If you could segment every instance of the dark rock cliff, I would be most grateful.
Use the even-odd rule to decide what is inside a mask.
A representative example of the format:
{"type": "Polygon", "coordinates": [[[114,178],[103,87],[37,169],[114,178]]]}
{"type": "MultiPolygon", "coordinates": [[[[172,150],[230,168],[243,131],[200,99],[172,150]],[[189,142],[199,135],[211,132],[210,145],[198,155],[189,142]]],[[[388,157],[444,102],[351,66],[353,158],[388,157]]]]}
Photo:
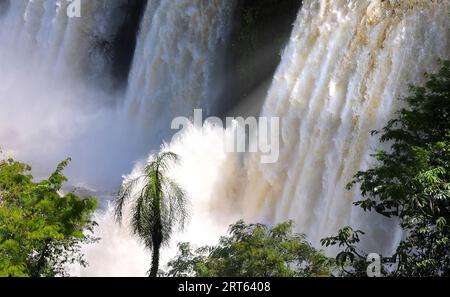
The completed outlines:
{"type": "Polygon", "coordinates": [[[122,86],[126,83],[131,66],[135,50],[140,23],[147,4],[147,0],[128,0],[121,8],[123,11],[124,19],[112,41],[113,58],[112,69],[112,74],[116,81],[116,86],[122,86]]]}
{"type": "Polygon", "coordinates": [[[281,53],[291,33],[294,22],[302,4],[302,0],[237,0],[237,4],[231,42],[227,57],[227,66],[226,84],[223,91],[220,110],[226,111],[225,114],[243,101],[259,88],[260,96],[264,96],[268,84],[265,82],[270,81],[280,61],[281,53]]]}

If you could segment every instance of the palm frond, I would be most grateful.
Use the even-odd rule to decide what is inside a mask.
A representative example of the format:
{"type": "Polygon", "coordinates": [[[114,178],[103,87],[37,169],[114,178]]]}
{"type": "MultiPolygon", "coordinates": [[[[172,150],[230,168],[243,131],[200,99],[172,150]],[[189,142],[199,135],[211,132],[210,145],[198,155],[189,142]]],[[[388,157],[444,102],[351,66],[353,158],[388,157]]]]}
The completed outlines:
{"type": "Polygon", "coordinates": [[[133,196],[133,190],[136,186],[139,181],[140,181],[141,177],[140,177],[135,178],[128,181],[123,184],[118,193],[114,202],[115,206],[115,210],[114,211],[116,220],[120,223],[122,221],[123,217],[123,209],[126,202],[128,200],[133,196]]]}
{"type": "Polygon", "coordinates": [[[134,233],[137,234],[143,234],[144,231],[145,233],[145,229],[142,223],[142,218],[145,217],[144,202],[144,196],[140,195],[137,199],[135,204],[132,210],[132,214],[131,225],[134,233]]]}
{"type": "Polygon", "coordinates": [[[190,210],[190,206],[187,198],[188,196],[186,192],[177,182],[170,178],[164,178],[164,193],[166,194],[166,198],[170,207],[170,219],[178,224],[180,230],[183,230],[186,222],[189,217],[190,210]]]}
{"type": "Polygon", "coordinates": [[[188,210],[187,193],[173,180],[167,176],[171,164],[179,160],[178,156],[171,152],[161,152],[148,162],[144,169],[144,173],[141,177],[131,180],[124,184],[120,191],[116,200],[115,212],[117,220],[122,220],[123,214],[123,209],[126,201],[132,198],[136,198],[131,205],[132,209],[131,214],[131,224],[133,232],[144,242],[147,248],[152,249],[155,236],[162,246],[168,244],[171,237],[176,227],[182,231],[188,218],[188,210]],[[142,188],[136,192],[136,188],[142,181],[142,188]]]}

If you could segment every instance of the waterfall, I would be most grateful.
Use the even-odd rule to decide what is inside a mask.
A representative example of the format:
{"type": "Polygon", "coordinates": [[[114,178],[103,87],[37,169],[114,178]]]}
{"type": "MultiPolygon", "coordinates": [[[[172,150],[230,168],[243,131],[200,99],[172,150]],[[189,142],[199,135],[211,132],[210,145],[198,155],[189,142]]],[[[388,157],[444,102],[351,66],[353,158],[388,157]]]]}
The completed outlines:
{"type": "Polygon", "coordinates": [[[126,108],[129,115],[138,119],[136,129],[143,128],[142,134],[157,136],[157,147],[161,143],[159,139],[170,136],[170,122],[174,117],[191,115],[194,108],[202,108],[210,114],[217,112],[218,101],[221,90],[221,84],[224,65],[224,53],[230,32],[234,1],[224,1],[220,0],[200,1],[185,0],[171,1],[149,1],[144,17],[138,42],[132,69],[130,74],[128,91],[126,95],[126,108]]]}
{"type": "MultiPolygon", "coordinates": [[[[238,198],[237,194],[242,185],[236,175],[240,168],[238,157],[233,159],[223,150],[225,138],[232,137],[231,131],[224,133],[217,127],[207,125],[204,130],[199,130],[192,126],[188,128],[185,135],[174,139],[170,144],[161,147],[177,154],[181,157],[180,163],[171,167],[169,171],[170,177],[178,182],[188,193],[190,218],[185,230],[173,235],[171,246],[163,248],[161,255],[161,270],[169,260],[175,256],[177,243],[182,241],[191,242],[196,245],[215,244],[219,237],[227,231],[227,225],[232,221],[236,221],[241,217],[241,213],[234,208],[238,198]],[[214,199],[215,203],[210,203],[214,199]]],[[[120,227],[114,220],[113,206],[109,205],[106,211],[97,214],[95,220],[100,224],[94,234],[102,239],[98,244],[85,246],[83,251],[90,266],[84,268],[74,267],[73,274],[83,276],[145,276],[150,267],[151,254],[131,235],[129,207],[125,208],[124,222],[120,227]]],[[[124,177],[125,181],[142,175],[146,160],[137,163],[132,172],[124,177]]],[[[134,193],[139,192],[142,188],[135,186],[134,193]]]]}
{"type": "Polygon", "coordinates": [[[121,9],[129,0],[80,0],[81,18],[69,18],[66,11],[71,2],[66,0],[0,0],[0,67],[2,74],[0,89],[0,141],[4,154],[32,164],[36,178],[46,177],[58,162],[70,156],[73,160],[66,173],[71,183],[69,190],[74,186],[100,198],[102,207],[95,215],[99,225],[95,234],[103,239],[98,244],[83,248],[90,266],[85,269],[73,267],[73,274],[102,276],[115,275],[144,275],[148,268],[148,256],[139,243],[131,236],[127,225],[120,226],[113,220],[111,208],[107,203],[118,188],[122,174],[130,171],[134,163],[150,151],[158,149],[163,139],[171,136],[170,120],[177,115],[190,116],[194,108],[199,107],[211,114],[217,110],[226,47],[230,30],[234,1],[160,0],[149,0],[141,23],[128,82],[125,92],[105,90],[104,83],[112,80],[110,53],[115,33],[123,20],[121,9]]]}
{"type": "MultiPolygon", "coordinates": [[[[181,156],[181,163],[171,169],[170,174],[186,189],[191,201],[191,221],[185,233],[175,235],[174,242],[184,240],[199,244],[212,243],[226,231],[226,227],[238,219],[273,224],[293,218],[297,228],[317,247],[321,238],[335,234],[340,227],[350,225],[366,231],[365,242],[370,252],[389,253],[394,249],[402,235],[395,221],[362,212],[351,204],[360,198],[358,190],[346,191],[345,186],[358,170],[368,168],[374,160],[369,155],[379,148],[378,138],[370,136],[370,130],[382,128],[400,106],[398,98],[407,95],[409,85],[423,82],[423,73],[437,70],[438,58],[450,58],[450,0],[305,0],[265,100],[261,116],[281,118],[279,161],[262,165],[258,154],[242,154],[226,152],[224,144],[234,131],[208,124],[202,129],[192,126],[171,140],[170,121],[177,116],[191,116],[194,108],[201,108],[209,115],[216,114],[223,85],[224,56],[232,23],[234,1],[216,0],[149,0],[142,19],[126,90],[113,92],[104,86],[112,83],[110,54],[112,38],[120,26],[120,10],[127,0],[81,0],[81,18],[68,18],[67,11],[69,0],[0,0],[0,68],[2,72],[0,87],[0,144],[6,153],[33,165],[41,177],[60,161],[71,155],[74,161],[67,174],[74,184],[93,191],[105,190],[108,199],[121,181],[121,174],[132,171],[125,178],[139,174],[145,163],[142,156],[162,145],[181,156]]],[[[85,276],[142,275],[148,270],[150,256],[130,233],[129,226],[115,224],[111,204],[96,212],[98,244],[82,247],[90,267],[73,267],[73,274],[85,276]]],[[[175,252],[173,246],[162,254],[165,262],[175,252]]]]}
{"type": "Polygon", "coordinates": [[[108,61],[102,60],[91,51],[95,48],[95,43],[109,38],[117,28],[118,23],[109,21],[117,14],[118,9],[126,0],[113,0],[81,1],[81,14],[80,18],[69,16],[71,2],[66,0],[55,0],[19,1],[4,0],[1,8],[0,23],[3,28],[0,32],[2,63],[8,62],[8,58],[14,58],[16,68],[18,64],[34,71],[40,70],[47,75],[62,76],[66,79],[77,79],[88,74],[86,70],[97,71],[97,75],[102,72],[108,61]],[[90,65],[96,67],[91,69],[90,65]]]}
{"type": "Polygon", "coordinates": [[[369,215],[364,213],[351,204],[361,198],[358,189],[349,192],[344,188],[357,171],[368,167],[374,161],[369,155],[379,148],[378,138],[369,136],[371,130],[383,128],[399,107],[399,98],[408,94],[408,85],[423,82],[425,72],[436,71],[439,58],[450,58],[450,1],[407,0],[375,1],[348,0],[344,1],[321,0],[317,1],[305,1],[265,102],[262,115],[266,117],[281,117],[280,159],[274,164],[262,164],[256,159],[252,159],[246,169],[248,180],[243,198],[244,208],[250,210],[249,216],[272,222],[294,219],[300,232],[305,233],[311,242],[318,247],[321,238],[335,234],[340,227],[351,225],[366,231],[365,241],[372,252],[391,253],[401,235],[395,223],[376,215],[369,215]]]}
{"type": "MultiPolygon", "coordinates": [[[[124,102],[120,106],[121,137],[128,137],[126,151],[135,146],[139,148],[137,155],[159,148],[163,140],[171,136],[170,121],[177,116],[190,116],[195,108],[201,108],[209,114],[217,112],[218,101],[222,86],[221,81],[224,68],[224,54],[230,31],[234,1],[213,0],[209,1],[185,0],[170,1],[163,0],[148,2],[141,26],[124,102]]],[[[75,268],[75,274],[89,276],[145,275],[149,268],[149,256],[131,235],[128,224],[123,224],[121,228],[114,222],[112,206],[108,206],[106,210],[96,215],[99,226],[95,234],[102,238],[99,244],[85,247],[85,254],[90,266],[85,269],[75,268]]],[[[192,203],[199,220],[192,221],[188,233],[177,235],[177,239],[197,238],[196,243],[205,243],[225,230],[214,227],[214,219],[207,218],[208,210],[206,198],[212,195],[212,185],[218,177],[208,175],[210,164],[217,164],[219,160],[226,160],[223,155],[214,157],[208,162],[199,161],[213,146],[208,140],[214,141],[216,148],[220,148],[221,139],[211,130],[209,136],[204,140],[197,134],[197,143],[179,141],[172,145],[172,150],[181,154],[190,148],[191,155],[183,160],[185,169],[202,164],[205,170],[202,174],[203,178],[195,181],[191,179],[185,180],[191,175],[180,168],[174,171],[174,176],[195,191],[196,200],[192,203]],[[211,220],[211,227],[204,231],[202,236],[196,236],[198,228],[202,228],[206,220],[211,220]],[[198,142],[209,143],[199,151],[198,142]],[[201,189],[202,184],[207,187],[201,189]]],[[[143,161],[137,163],[132,175],[142,170],[143,161]]],[[[174,244],[169,254],[164,255],[164,261],[174,254],[174,244]]]]}
{"type": "MultiPolygon", "coordinates": [[[[70,178],[76,184],[85,188],[101,190],[115,190],[121,179],[121,174],[130,171],[134,161],[146,155],[149,150],[158,149],[163,139],[171,135],[170,121],[174,116],[183,115],[189,116],[195,107],[213,110],[220,90],[220,77],[224,61],[223,54],[231,25],[233,1],[196,1],[192,0],[162,1],[148,1],[141,25],[135,53],[131,52],[134,57],[125,94],[103,88],[114,81],[111,76],[115,36],[125,18],[122,7],[129,5],[128,0],[80,0],[80,17],[69,17],[67,11],[71,2],[66,0],[8,1],[2,1],[0,19],[0,67],[5,72],[0,89],[0,140],[7,153],[33,164],[37,171],[70,156],[74,161],[67,171],[70,178]]],[[[43,170],[37,175],[44,176],[48,171],[43,170]]]]}
{"type": "Polygon", "coordinates": [[[296,23],[289,42],[282,54],[282,60],[277,70],[263,107],[262,117],[279,117],[281,121],[279,161],[262,165],[258,154],[246,154],[242,164],[240,156],[217,146],[217,139],[224,141],[223,135],[229,135],[230,131],[190,128],[179,138],[174,140],[167,146],[188,161],[173,170],[174,174],[185,172],[190,177],[179,177],[196,205],[199,198],[203,207],[210,211],[206,214],[199,212],[200,220],[214,222],[197,230],[216,228],[223,230],[238,217],[249,221],[273,224],[290,219],[295,220],[297,231],[304,233],[315,246],[320,247],[320,238],[336,234],[339,228],[349,225],[365,231],[364,246],[370,252],[390,254],[403,236],[397,222],[372,213],[364,213],[352,204],[361,198],[358,189],[349,192],[344,188],[357,171],[368,167],[374,160],[369,156],[379,148],[378,138],[370,136],[370,131],[383,127],[402,103],[397,98],[408,95],[408,84],[418,84],[424,81],[424,72],[434,72],[438,66],[438,58],[450,58],[450,1],[364,1],[358,0],[336,1],[327,0],[305,1],[296,23]],[[197,151],[203,151],[203,146],[215,148],[204,152],[195,162],[189,161],[193,158],[192,147],[197,144],[197,151]],[[202,186],[184,181],[196,178],[206,181],[202,186]],[[210,133],[218,133],[214,138],[210,133]]]}
{"type": "MultiPolygon", "coordinates": [[[[2,69],[2,80],[0,86],[0,141],[7,154],[32,164],[38,177],[47,175],[50,168],[69,156],[78,161],[70,170],[71,179],[81,183],[95,175],[88,166],[95,163],[96,156],[102,155],[105,148],[101,146],[95,149],[90,134],[97,133],[107,138],[108,132],[102,128],[115,116],[110,106],[115,96],[107,94],[95,83],[108,76],[108,60],[98,49],[98,43],[107,41],[118,25],[110,19],[117,19],[117,13],[124,0],[115,0],[81,1],[81,16],[71,18],[67,12],[71,2],[65,0],[3,1],[0,8],[0,69],[2,69]]],[[[95,144],[102,143],[97,135],[95,144]]]]}
{"type": "MultiPolygon", "coordinates": [[[[163,147],[178,154],[183,162],[171,169],[171,174],[186,190],[192,203],[191,221],[184,234],[175,236],[172,247],[163,252],[164,262],[173,255],[175,242],[185,240],[198,245],[215,242],[226,231],[226,227],[240,218],[253,222],[275,223],[291,219],[295,220],[297,231],[304,233],[314,245],[320,247],[319,239],[334,234],[341,227],[349,225],[365,230],[365,247],[371,252],[387,254],[392,252],[402,235],[397,223],[374,214],[365,214],[351,203],[359,199],[358,190],[346,191],[345,186],[359,169],[367,168],[372,161],[369,155],[379,147],[378,139],[370,136],[370,131],[384,126],[399,107],[400,102],[395,99],[407,94],[409,84],[422,83],[424,72],[437,70],[438,58],[450,58],[449,1],[363,1],[357,0],[339,1],[323,0],[319,1],[305,1],[267,96],[262,113],[263,117],[279,117],[281,121],[280,158],[273,164],[262,164],[258,154],[241,155],[227,152],[223,142],[234,133],[209,124],[202,128],[192,126],[163,147]]],[[[102,229],[108,248],[89,247],[88,254],[99,263],[88,268],[87,275],[110,275],[119,261],[123,269],[119,274],[143,275],[150,256],[128,239],[129,233],[124,233],[120,244],[114,236],[114,228],[102,229]],[[97,272],[96,268],[111,262],[111,266],[97,272]],[[140,266],[131,266],[137,257],[141,259],[140,266]]],[[[137,164],[130,177],[141,172],[145,162],[137,164]]]]}

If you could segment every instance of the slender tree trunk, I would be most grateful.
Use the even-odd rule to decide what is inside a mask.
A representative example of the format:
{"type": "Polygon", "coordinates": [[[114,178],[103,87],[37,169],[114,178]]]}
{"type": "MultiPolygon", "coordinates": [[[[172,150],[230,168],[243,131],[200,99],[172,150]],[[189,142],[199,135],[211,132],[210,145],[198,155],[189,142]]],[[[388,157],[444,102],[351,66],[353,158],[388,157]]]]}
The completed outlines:
{"type": "Polygon", "coordinates": [[[161,198],[162,194],[161,191],[161,187],[159,177],[159,163],[156,169],[156,196],[154,200],[152,205],[157,220],[153,226],[152,235],[153,250],[152,251],[152,262],[149,277],[157,277],[158,270],[159,266],[160,247],[162,242],[162,234],[161,211],[161,198]]]}
{"type": "Polygon", "coordinates": [[[157,275],[159,267],[159,260],[160,248],[160,244],[158,243],[154,243],[153,246],[152,256],[152,260],[150,272],[149,277],[157,277],[157,275]]]}
{"type": "Polygon", "coordinates": [[[40,254],[38,262],[36,267],[32,273],[32,277],[39,277],[43,276],[42,273],[43,272],[45,267],[47,264],[47,258],[49,255],[49,246],[51,242],[51,239],[46,239],[45,241],[45,245],[40,254]]]}

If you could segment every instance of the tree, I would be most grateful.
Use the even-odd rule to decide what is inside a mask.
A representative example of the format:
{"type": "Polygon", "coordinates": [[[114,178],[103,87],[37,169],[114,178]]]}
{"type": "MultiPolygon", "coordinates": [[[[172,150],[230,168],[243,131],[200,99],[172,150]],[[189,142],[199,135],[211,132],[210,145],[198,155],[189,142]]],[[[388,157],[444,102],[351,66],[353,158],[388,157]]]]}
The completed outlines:
{"type": "Polygon", "coordinates": [[[126,200],[132,200],[131,208],[132,212],[131,222],[133,233],[140,238],[148,249],[152,250],[152,257],[151,268],[149,274],[152,277],[156,277],[158,273],[160,248],[165,244],[168,244],[176,226],[182,229],[188,216],[187,207],[187,196],[183,189],[173,180],[167,174],[169,163],[178,161],[178,156],[170,152],[160,152],[145,167],[144,174],[134,179],[125,182],[121,189],[115,202],[116,206],[115,211],[116,217],[119,222],[122,221],[124,208],[126,200]],[[143,188],[136,189],[140,184],[143,188]]]}
{"type": "Polygon", "coordinates": [[[242,220],[230,226],[229,235],[221,238],[217,246],[204,246],[193,251],[189,243],[179,243],[179,254],[168,263],[169,270],[166,275],[178,277],[194,276],[207,277],[278,277],[309,276],[329,276],[332,265],[332,261],[314,248],[306,241],[304,236],[293,232],[294,225],[292,221],[286,222],[272,227],[262,224],[247,224],[242,220]]]}
{"type": "MultiPolygon", "coordinates": [[[[352,182],[348,185],[348,189],[359,184],[363,200],[354,203],[365,211],[374,211],[387,217],[395,217],[399,219],[401,227],[405,230],[405,237],[397,248],[394,256],[398,259],[399,263],[395,271],[385,271],[385,274],[405,276],[450,276],[450,110],[450,61],[443,61],[439,73],[426,75],[427,80],[424,86],[411,86],[411,95],[404,99],[406,106],[397,113],[397,117],[389,122],[381,131],[373,131],[373,135],[381,134],[380,141],[391,143],[389,151],[378,151],[374,156],[377,162],[372,168],[357,173],[352,182]]],[[[324,245],[339,244],[353,247],[359,240],[347,244],[340,236],[323,240],[324,245]]],[[[347,250],[343,253],[355,255],[354,251],[347,250]]]]}
{"type": "Polygon", "coordinates": [[[367,276],[367,264],[368,254],[364,251],[360,250],[357,246],[360,241],[360,236],[366,234],[359,230],[355,230],[348,226],[339,230],[338,235],[336,236],[328,237],[321,240],[322,245],[327,247],[329,246],[338,245],[343,250],[338,253],[335,260],[336,265],[340,268],[341,271],[337,271],[337,275],[345,276],[362,277],[367,276]]]}
{"type": "Polygon", "coordinates": [[[95,241],[96,239],[84,233],[91,232],[96,223],[91,218],[92,214],[96,208],[96,200],[92,198],[83,199],[72,193],[61,195],[60,191],[63,184],[67,179],[62,173],[63,169],[68,165],[69,159],[59,164],[56,170],[48,179],[38,182],[33,182],[33,177],[30,173],[32,167],[11,159],[0,161],[0,276],[30,276],[34,277],[47,276],[63,276],[67,275],[68,264],[79,263],[83,266],[88,265],[80,252],[81,244],[95,241]]]}

